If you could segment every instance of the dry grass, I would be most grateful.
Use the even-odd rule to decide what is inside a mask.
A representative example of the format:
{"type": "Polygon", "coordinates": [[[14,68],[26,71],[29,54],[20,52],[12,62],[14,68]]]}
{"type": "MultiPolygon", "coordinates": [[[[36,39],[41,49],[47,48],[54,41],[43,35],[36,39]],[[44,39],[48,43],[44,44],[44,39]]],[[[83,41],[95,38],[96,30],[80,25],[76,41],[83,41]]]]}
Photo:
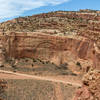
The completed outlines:
{"type": "MultiPolygon", "coordinates": [[[[8,88],[6,94],[7,98],[4,100],[57,100],[57,96],[58,97],[60,96],[55,93],[57,92],[59,93],[55,88],[59,87],[57,85],[58,83],[55,83],[46,81],[32,80],[25,79],[23,80],[7,80],[8,84],[8,88]]],[[[74,86],[61,84],[59,82],[59,84],[60,90],[64,99],[65,100],[71,100],[74,94],[74,92],[76,89],[76,87],[74,86]]]]}
{"type": "Polygon", "coordinates": [[[40,60],[41,59],[36,59],[34,60],[27,58],[23,59],[20,59],[18,63],[14,69],[12,66],[9,66],[8,68],[8,64],[5,64],[5,67],[1,68],[0,69],[14,71],[22,73],[30,74],[34,75],[49,76],[64,75],[62,76],[69,75],[76,76],[76,74],[75,74],[67,67],[70,67],[66,64],[63,64],[59,66],[58,66],[55,64],[50,62],[46,62],[45,60],[45,62],[40,60]]]}

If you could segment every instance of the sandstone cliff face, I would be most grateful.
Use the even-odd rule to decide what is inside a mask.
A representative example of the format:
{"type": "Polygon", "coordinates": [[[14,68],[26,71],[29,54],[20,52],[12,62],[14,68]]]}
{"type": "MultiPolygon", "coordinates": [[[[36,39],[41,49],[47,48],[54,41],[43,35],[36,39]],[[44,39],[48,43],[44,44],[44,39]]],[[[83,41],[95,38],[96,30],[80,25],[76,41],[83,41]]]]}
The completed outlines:
{"type": "Polygon", "coordinates": [[[100,53],[96,52],[94,46],[94,42],[93,42],[89,40],[84,38],[79,38],[79,36],[77,40],[77,38],[68,37],[64,37],[56,36],[46,35],[42,33],[36,33],[32,32],[34,33],[11,33],[7,36],[2,36],[5,37],[3,40],[6,45],[7,45],[6,48],[7,55],[8,57],[21,58],[27,57],[32,58],[38,58],[44,60],[53,62],[59,65],[59,64],[67,62],[67,60],[68,50],[71,54],[71,56],[74,56],[74,60],[75,59],[92,60],[94,63],[95,67],[96,67],[100,65],[100,53]]]}
{"type": "Polygon", "coordinates": [[[12,31],[17,32],[34,32],[35,30],[44,29],[56,29],[60,30],[62,34],[67,35],[66,32],[71,33],[69,34],[73,34],[70,32],[73,32],[75,34],[82,35],[80,36],[87,37],[89,39],[91,39],[97,43],[99,48],[100,44],[100,27],[99,29],[100,23],[100,13],[99,11],[87,10],[81,10],[79,11],[72,12],[70,11],[71,12],[65,11],[60,11],[47,13],[43,14],[35,15],[27,17],[21,17],[14,19],[13,20],[2,23],[0,23],[0,30],[4,32],[12,31]]]}
{"type": "Polygon", "coordinates": [[[94,70],[90,71],[89,70],[88,74],[85,75],[83,79],[83,84],[82,88],[79,89],[76,94],[75,98],[72,100],[100,100],[100,71],[94,70]]]}
{"type": "MultiPolygon", "coordinates": [[[[99,29],[100,23],[100,11],[90,10],[85,9],[87,10],[73,11],[75,12],[71,11],[70,12],[68,11],[59,11],[47,13],[39,14],[40,15],[35,15],[27,17],[21,17],[14,19],[13,20],[2,23],[0,23],[0,30],[4,32],[13,31],[16,32],[33,32],[40,29],[56,29],[62,32],[60,33],[64,35],[73,34],[77,34],[81,36],[85,37],[92,40],[92,41],[96,41],[95,42],[99,48],[100,50],[100,27],[99,29]]],[[[4,34],[6,33],[2,33],[4,34]]]]}

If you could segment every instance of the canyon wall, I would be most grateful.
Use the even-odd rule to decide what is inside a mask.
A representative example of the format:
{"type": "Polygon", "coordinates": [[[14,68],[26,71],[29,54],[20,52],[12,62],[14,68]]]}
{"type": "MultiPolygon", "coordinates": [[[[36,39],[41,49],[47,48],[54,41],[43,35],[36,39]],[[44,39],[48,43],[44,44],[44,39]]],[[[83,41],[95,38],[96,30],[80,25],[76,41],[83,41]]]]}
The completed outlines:
{"type": "Polygon", "coordinates": [[[47,35],[42,33],[24,33],[15,33],[11,32],[11,33],[7,35],[1,36],[0,37],[4,44],[3,44],[6,49],[6,55],[7,57],[22,58],[26,57],[33,58],[39,58],[39,59],[53,62],[57,64],[65,63],[67,58],[66,54],[67,56],[68,51],[71,52],[72,57],[74,54],[75,59],[79,59],[88,60],[93,60],[94,64],[94,67],[99,67],[100,65],[100,53],[97,52],[94,47],[94,42],[90,40],[84,38],[78,37],[74,38],[70,37],[56,36],[47,35]]]}

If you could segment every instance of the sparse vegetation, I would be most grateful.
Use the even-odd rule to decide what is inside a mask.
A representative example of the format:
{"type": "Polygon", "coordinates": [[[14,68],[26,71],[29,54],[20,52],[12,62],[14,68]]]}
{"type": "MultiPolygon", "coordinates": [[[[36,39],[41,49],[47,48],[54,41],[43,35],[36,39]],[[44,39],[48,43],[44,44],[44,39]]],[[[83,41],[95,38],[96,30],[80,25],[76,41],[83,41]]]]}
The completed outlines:
{"type": "Polygon", "coordinates": [[[80,62],[77,62],[76,64],[81,70],[82,68],[82,67],[80,62]]]}
{"type": "Polygon", "coordinates": [[[61,69],[68,70],[68,64],[66,63],[59,65],[60,70],[61,69]]]}
{"type": "MultiPolygon", "coordinates": [[[[7,83],[8,87],[6,93],[7,97],[2,99],[3,100],[52,100],[50,99],[56,100],[57,97],[59,97],[56,93],[56,92],[60,92],[56,90],[56,89],[58,85],[54,82],[44,81],[29,79],[19,80],[18,78],[17,80],[15,79],[13,80],[7,80],[7,83]]],[[[62,94],[59,94],[63,96],[64,100],[68,100],[67,99],[69,100],[72,99],[73,96],[75,91],[76,91],[77,87],[67,84],[59,83],[59,88],[62,94]],[[68,93],[67,94],[67,95],[64,94],[68,93]],[[62,95],[63,94],[65,95],[62,95]]]]}
{"type": "MultiPolygon", "coordinates": [[[[0,30],[3,29],[2,35],[6,37],[4,41],[8,41],[7,47],[7,51],[9,49],[11,56],[8,52],[9,57],[13,56],[14,54],[12,53],[15,53],[15,58],[17,55],[20,57],[19,59],[11,58],[6,57],[7,54],[6,49],[4,49],[6,62],[5,61],[4,65],[0,66],[0,69],[16,72],[27,74],[32,74],[29,76],[37,75],[39,78],[39,76],[43,77],[44,76],[54,78],[54,77],[58,78],[58,77],[62,78],[66,78],[65,80],[69,77],[78,78],[82,77],[81,76],[81,72],[83,71],[83,64],[87,66],[86,72],[89,72],[90,68],[83,58],[85,58],[86,57],[82,57],[86,54],[88,48],[92,51],[94,48],[94,51],[88,55],[88,59],[90,57],[92,60],[93,56],[98,57],[95,61],[99,67],[99,59],[98,52],[100,48],[100,25],[99,19],[100,21],[100,16],[96,11],[88,10],[81,10],[79,11],[70,11],[72,12],[64,11],[59,11],[30,16],[16,18],[13,20],[2,23],[0,23],[0,30]],[[33,39],[33,34],[36,39],[35,39],[31,41],[31,39],[26,39],[15,38],[17,37],[17,32],[18,32],[18,34],[25,33],[25,38],[28,37],[32,37],[33,39]],[[13,32],[14,32],[14,39],[8,37],[11,31],[11,37],[13,32]],[[21,39],[21,43],[17,43],[13,41],[20,41],[17,39],[21,39]],[[75,55],[71,53],[75,50],[75,55]],[[24,53],[26,57],[27,58],[23,58],[24,53]],[[22,47],[21,50],[17,47],[22,47]],[[74,42],[76,43],[74,47],[74,42]],[[82,51],[84,49],[86,52],[82,51]],[[31,56],[32,57],[28,58],[27,57],[31,56]],[[19,61],[16,63],[17,59],[19,61]],[[43,42],[46,41],[46,44],[43,42]],[[20,52],[18,51],[16,50],[20,50],[20,52]],[[84,63],[80,62],[84,61],[84,63]],[[15,44],[12,43],[14,42],[15,44]]],[[[21,100],[19,99],[26,100],[56,100],[58,95],[55,86],[59,85],[58,86],[57,88],[61,88],[60,92],[58,91],[59,94],[63,93],[64,98],[60,99],[63,100],[61,99],[67,100],[65,99],[71,100],[73,95],[72,95],[75,88],[75,86],[73,90],[73,86],[72,84],[66,85],[59,83],[59,84],[54,85],[55,83],[54,82],[27,79],[23,80],[6,80],[8,81],[7,100],[21,100]]],[[[1,94],[5,93],[5,90],[5,83],[4,83],[0,81],[0,98],[1,100],[2,96],[6,96],[1,94]]],[[[86,80],[84,84],[85,85],[89,85],[86,80]]],[[[91,65],[91,60],[90,63],[91,65]]],[[[80,81],[79,79],[77,80],[80,81]]]]}
{"type": "Polygon", "coordinates": [[[7,96],[5,92],[7,92],[5,90],[7,87],[7,82],[4,80],[0,80],[0,100],[6,100],[6,96],[7,96]]]}

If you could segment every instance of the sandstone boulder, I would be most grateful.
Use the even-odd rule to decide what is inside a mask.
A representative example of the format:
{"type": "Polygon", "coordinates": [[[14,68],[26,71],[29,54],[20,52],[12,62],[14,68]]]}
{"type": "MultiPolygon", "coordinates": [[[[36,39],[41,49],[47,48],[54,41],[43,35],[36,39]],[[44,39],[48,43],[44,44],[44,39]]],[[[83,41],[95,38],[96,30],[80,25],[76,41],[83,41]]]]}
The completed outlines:
{"type": "Polygon", "coordinates": [[[83,80],[83,84],[82,88],[79,89],[76,93],[76,95],[74,99],[72,100],[100,100],[100,71],[98,70],[93,70],[89,71],[84,77],[83,80]]]}

